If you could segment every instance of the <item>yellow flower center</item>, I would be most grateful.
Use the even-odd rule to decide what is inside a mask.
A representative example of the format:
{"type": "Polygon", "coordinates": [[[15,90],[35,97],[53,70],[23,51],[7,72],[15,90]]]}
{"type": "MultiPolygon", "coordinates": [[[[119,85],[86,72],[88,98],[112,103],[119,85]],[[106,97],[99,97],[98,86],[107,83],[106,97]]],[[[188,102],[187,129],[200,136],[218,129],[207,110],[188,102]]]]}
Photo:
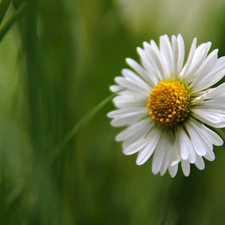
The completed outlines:
{"type": "Polygon", "coordinates": [[[157,85],[153,88],[148,99],[147,103],[147,107],[149,108],[148,112],[152,120],[161,125],[170,128],[174,128],[178,125],[184,123],[188,117],[190,111],[191,101],[191,95],[188,89],[186,84],[180,81],[176,80],[163,80],[157,85]]]}

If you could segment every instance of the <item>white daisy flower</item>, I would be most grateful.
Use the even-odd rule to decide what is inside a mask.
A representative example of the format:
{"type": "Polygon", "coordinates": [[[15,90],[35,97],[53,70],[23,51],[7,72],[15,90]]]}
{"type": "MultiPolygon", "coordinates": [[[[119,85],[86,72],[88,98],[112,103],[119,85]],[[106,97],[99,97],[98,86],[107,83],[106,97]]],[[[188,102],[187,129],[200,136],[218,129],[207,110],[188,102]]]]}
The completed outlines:
{"type": "Polygon", "coordinates": [[[211,44],[210,42],[202,44],[196,48],[197,40],[198,39],[194,38],[186,64],[184,64],[185,50],[184,41],[181,35],[173,36],[170,41],[167,35],[160,36],[160,43],[159,48],[152,39],[150,43],[144,42],[143,49],[138,47],[137,50],[141,60],[141,65],[129,58],[125,60],[133,70],[127,69],[122,70],[123,76],[114,78],[117,84],[110,87],[111,91],[119,94],[112,100],[118,109],[107,114],[109,118],[113,118],[111,125],[116,127],[127,126],[127,128],[117,135],[116,141],[123,142],[123,152],[127,155],[138,153],[136,161],[137,165],[143,165],[153,154],[152,169],[152,173],[164,175],[167,169],[173,178],[177,173],[179,162],[186,177],[190,174],[190,164],[195,164],[198,169],[203,170],[205,166],[203,158],[212,161],[216,158],[213,151],[213,145],[218,146],[223,145],[223,140],[212,130],[208,127],[221,128],[225,126],[225,83],[215,88],[209,88],[222,79],[225,73],[225,57],[218,58],[217,49],[208,54],[211,44]]]}

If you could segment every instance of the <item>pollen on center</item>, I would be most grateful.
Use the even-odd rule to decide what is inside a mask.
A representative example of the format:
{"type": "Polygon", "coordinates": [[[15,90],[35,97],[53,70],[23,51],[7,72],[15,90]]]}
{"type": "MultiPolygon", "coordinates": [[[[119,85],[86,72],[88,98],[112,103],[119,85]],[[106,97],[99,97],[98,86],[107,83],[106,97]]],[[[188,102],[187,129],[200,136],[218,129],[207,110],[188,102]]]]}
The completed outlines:
{"type": "Polygon", "coordinates": [[[175,128],[177,125],[182,124],[186,121],[190,112],[191,100],[191,96],[190,92],[187,87],[183,82],[176,80],[163,80],[157,85],[153,88],[148,99],[147,103],[147,107],[149,108],[148,112],[152,120],[161,125],[165,127],[171,128],[175,128]]]}

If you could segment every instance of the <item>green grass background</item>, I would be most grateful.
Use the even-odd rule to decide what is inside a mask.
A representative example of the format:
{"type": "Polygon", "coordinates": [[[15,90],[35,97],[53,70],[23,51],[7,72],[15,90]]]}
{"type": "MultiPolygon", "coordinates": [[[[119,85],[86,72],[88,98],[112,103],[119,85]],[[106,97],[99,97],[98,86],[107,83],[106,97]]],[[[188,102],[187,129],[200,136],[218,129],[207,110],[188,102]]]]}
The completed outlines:
{"type": "MultiPolygon", "coordinates": [[[[141,167],[135,165],[136,156],[123,156],[121,143],[116,143],[114,139],[119,130],[110,126],[110,121],[105,115],[115,107],[109,102],[101,111],[76,133],[53,159],[48,155],[54,155],[58,145],[63,142],[65,135],[84,115],[90,111],[101,101],[110,95],[109,88],[115,76],[119,75],[122,68],[126,67],[125,58],[129,57],[139,60],[135,48],[144,42],[154,38],[158,43],[159,36],[165,34],[171,35],[181,33],[185,39],[187,51],[194,37],[198,36],[198,43],[212,41],[214,48],[219,48],[219,56],[225,55],[225,2],[221,0],[189,0],[56,0],[28,0],[21,16],[3,36],[0,45],[0,225],[154,225],[223,225],[225,220],[225,150],[224,146],[215,149],[216,158],[214,162],[206,162],[206,170],[200,171],[193,166],[189,178],[184,177],[180,169],[174,180],[167,174],[162,177],[151,173],[151,159],[141,167]]],[[[21,0],[8,1],[4,0],[0,4],[5,2],[10,4],[1,26],[10,18],[25,1],[21,0]]],[[[225,138],[225,133],[222,129],[220,133],[225,138]]]]}

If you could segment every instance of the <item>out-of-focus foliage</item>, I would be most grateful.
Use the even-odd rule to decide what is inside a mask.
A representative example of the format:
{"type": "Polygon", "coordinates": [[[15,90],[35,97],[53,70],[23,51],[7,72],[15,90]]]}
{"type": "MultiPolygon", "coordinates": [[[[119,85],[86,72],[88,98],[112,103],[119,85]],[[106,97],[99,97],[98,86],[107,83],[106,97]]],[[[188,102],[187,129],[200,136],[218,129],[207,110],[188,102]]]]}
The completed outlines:
{"type": "MultiPolygon", "coordinates": [[[[153,175],[151,171],[151,160],[141,167],[135,166],[135,156],[125,157],[121,151],[121,144],[116,143],[114,139],[119,130],[111,127],[105,114],[114,108],[111,103],[106,106],[63,147],[63,151],[54,158],[50,157],[64,139],[66,133],[89,111],[110,94],[108,89],[116,75],[119,75],[122,68],[126,67],[124,59],[130,57],[138,60],[135,50],[136,46],[141,46],[143,41],[158,40],[159,35],[166,34],[171,35],[181,33],[184,37],[188,48],[196,35],[200,42],[213,41],[213,48],[220,48],[220,56],[225,54],[224,38],[225,34],[225,2],[221,0],[188,0],[84,0],[80,1],[66,0],[27,0],[2,0],[0,10],[2,21],[0,28],[0,34],[4,34],[0,44],[0,219],[0,225],[73,225],[78,224],[137,225],[215,224],[224,225],[225,197],[224,192],[225,182],[224,169],[225,147],[215,148],[216,158],[215,162],[206,162],[206,170],[199,171],[193,167],[190,177],[185,178],[180,171],[173,180],[168,174],[162,177],[153,175]],[[8,20],[17,13],[21,6],[25,8],[5,33],[1,33],[8,20]],[[2,8],[3,3],[10,8],[2,8]]],[[[225,138],[225,131],[219,133],[225,138]]]]}

